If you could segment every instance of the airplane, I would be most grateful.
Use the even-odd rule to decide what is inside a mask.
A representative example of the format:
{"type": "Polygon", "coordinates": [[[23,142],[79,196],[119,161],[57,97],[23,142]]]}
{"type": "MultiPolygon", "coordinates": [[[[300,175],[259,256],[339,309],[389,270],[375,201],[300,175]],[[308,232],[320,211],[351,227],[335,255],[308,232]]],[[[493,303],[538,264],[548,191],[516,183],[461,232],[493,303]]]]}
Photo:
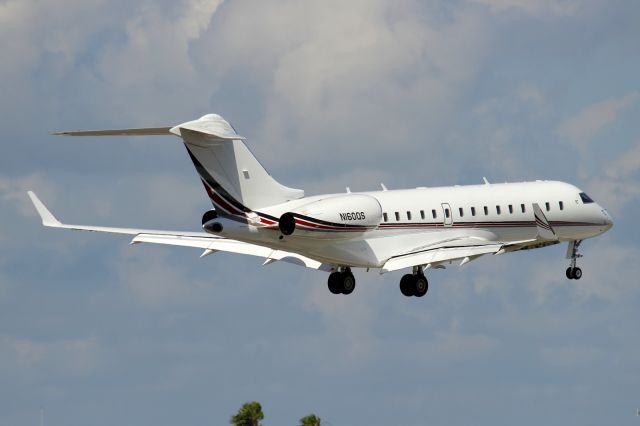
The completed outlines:
{"type": "Polygon", "coordinates": [[[431,268],[443,268],[454,263],[462,265],[488,254],[496,255],[545,247],[568,242],[566,256],[570,263],[564,275],[569,279],[580,279],[583,271],[577,265],[581,242],[610,230],[614,222],[608,212],[577,187],[567,183],[551,181],[493,184],[486,180],[478,185],[389,190],[382,183],[379,191],[352,192],[306,196],[303,190],[286,187],[275,180],[249,150],[245,141],[225,119],[216,114],[207,114],[200,118],[172,127],[141,128],[58,132],[53,135],[74,136],[115,136],[172,135],[181,137],[213,207],[202,215],[202,232],[184,232],[65,224],[59,221],[31,190],[28,194],[46,227],[132,235],[131,244],[146,243],[203,248],[202,257],[221,251],[257,256],[265,259],[264,264],[282,261],[328,272],[328,288],[332,294],[352,294],[356,285],[353,268],[378,269],[383,273],[404,269],[412,271],[402,276],[399,285],[401,293],[408,297],[423,297],[430,286],[424,272],[431,268]]]}

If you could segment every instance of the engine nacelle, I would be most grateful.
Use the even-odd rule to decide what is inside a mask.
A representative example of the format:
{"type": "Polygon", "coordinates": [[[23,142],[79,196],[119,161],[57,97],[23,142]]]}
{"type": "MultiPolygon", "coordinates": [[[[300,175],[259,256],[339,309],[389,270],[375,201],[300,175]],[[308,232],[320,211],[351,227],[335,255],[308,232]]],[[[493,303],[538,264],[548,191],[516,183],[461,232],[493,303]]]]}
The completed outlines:
{"type": "Polygon", "coordinates": [[[218,217],[217,211],[213,209],[205,212],[202,217],[202,225],[205,225],[205,223],[209,222],[214,219],[218,217]]]}
{"type": "Polygon", "coordinates": [[[203,224],[202,228],[207,232],[211,234],[232,238],[247,237],[255,237],[258,231],[256,227],[248,221],[242,221],[235,218],[224,216],[217,216],[203,224]]]}
{"type": "Polygon", "coordinates": [[[301,206],[294,210],[283,214],[278,223],[280,231],[285,235],[290,235],[294,234],[302,236],[327,238],[328,234],[338,238],[348,238],[355,233],[362,233],[376,228],[382,220],[382,209],[377,199],[371,196],[362,194],[345,194],[320,200],[301,206]]]}

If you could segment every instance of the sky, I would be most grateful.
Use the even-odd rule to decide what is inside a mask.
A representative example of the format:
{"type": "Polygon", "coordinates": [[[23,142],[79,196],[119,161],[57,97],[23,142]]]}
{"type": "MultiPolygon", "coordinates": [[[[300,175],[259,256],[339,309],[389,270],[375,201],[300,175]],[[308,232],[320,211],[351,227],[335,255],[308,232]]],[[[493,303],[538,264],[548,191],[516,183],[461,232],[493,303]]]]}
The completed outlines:
{"type": "Polygon", "coordinates": [[[640,402],[640,284],[640,233],[635,219],[640,215],[640,54],[640,3],[632,0],[456,0],[448,1],[140,0],[0,0],[0,8],[0,274],[0,425],[38,425],[42,408],[46,425],[222,425],[245,401],[260,401],[267,425],[293,424],[312,411],[333,426],[513,424],[637,425],[640,402]],[[250,148],[278,181],[313,194],[377,189],[462,184],[550,179],[572,182],[609,210],[616,224],[606,235],[583,243],[582,280],[565,280],[565,246],[484,258],[470,264],[429,272],[430,292],[422,299],[402,297],[397,286],[403,271],[383,275],[356,269],[357,288],[350,297],[330,295],[324,273],[278,263],[263,267],[260,259],[220,253],[201,259],[197,249],[129,245],[127,237],[44,229],[25,192],[33,189],[61,220],[73,223],[198,231],[202,213],[211,207],[180,141],[174,138],[62,139],[48,135],[57,130],[175,125],[208,113],[222,114],[248,141],[250,148]]]}

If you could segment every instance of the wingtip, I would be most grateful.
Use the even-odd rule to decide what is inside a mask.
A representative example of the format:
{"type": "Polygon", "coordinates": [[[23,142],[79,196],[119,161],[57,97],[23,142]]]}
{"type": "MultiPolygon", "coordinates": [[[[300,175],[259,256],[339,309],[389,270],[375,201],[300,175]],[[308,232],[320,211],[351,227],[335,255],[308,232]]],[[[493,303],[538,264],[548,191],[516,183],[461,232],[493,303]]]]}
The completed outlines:
{"type": "Polygon", "coordinates": [[[42,225],[50,227],[58,227],[63,224],[61,224],[42,202],[33,191],[27,191],[27,193],[35,207],[42,220],[42,225]]]}

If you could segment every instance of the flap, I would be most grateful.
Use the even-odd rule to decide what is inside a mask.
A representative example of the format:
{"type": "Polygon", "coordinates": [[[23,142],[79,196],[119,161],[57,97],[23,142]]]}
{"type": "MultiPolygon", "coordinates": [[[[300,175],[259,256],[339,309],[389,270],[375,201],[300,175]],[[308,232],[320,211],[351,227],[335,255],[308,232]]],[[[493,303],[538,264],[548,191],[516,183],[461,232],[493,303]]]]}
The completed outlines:
{"type": "Polygon", "coordinates": [[[465,263],[482,255],[492,253],[497,253],[503,247],[503,243],[476,237],[463,237],[461,238],[453,238],[436,242],[420,247],[418,247],[404,254],[392,257],[382,266],[381,273],[392,271],[414,266],[433,265],[455,260],[462,259],[465,263]]]}
{"type": "Polygon", "coordinates": [[[313,269],[329,270],[322,263],[301,255],[294,253],[278,250],[234,240],[212,237],[203,237],[165,234],[152,234],[140,233],[133,238],[131,244],[144,243],[148,243],[179,246],[200,248],[212,252],[221,251],[262,257],[267,259],[266,264],[276,261],[282,261],[295,264],[313,269]]]}

